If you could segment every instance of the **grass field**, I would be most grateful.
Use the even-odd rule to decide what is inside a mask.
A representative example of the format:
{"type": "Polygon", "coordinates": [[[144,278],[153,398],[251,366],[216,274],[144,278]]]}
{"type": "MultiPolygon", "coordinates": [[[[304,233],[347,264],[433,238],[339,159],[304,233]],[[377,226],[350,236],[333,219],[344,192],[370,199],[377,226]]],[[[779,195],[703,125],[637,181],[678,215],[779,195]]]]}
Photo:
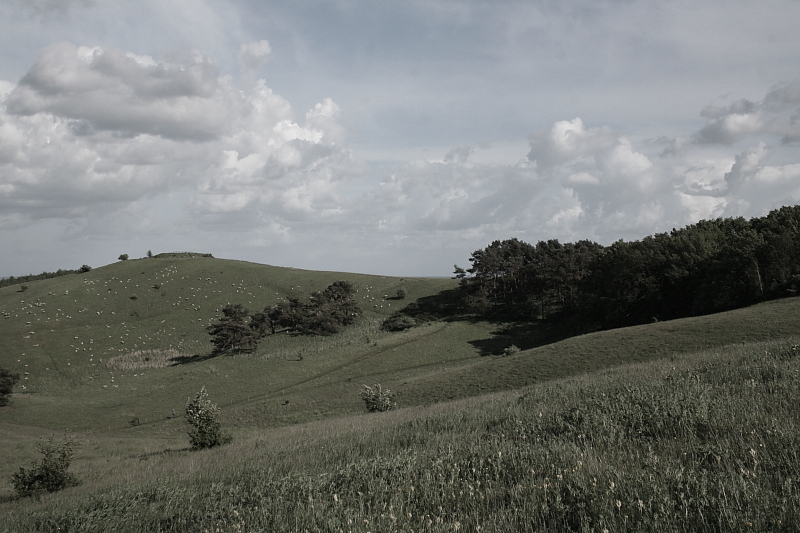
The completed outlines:
{"type": "Polygon", "coordinates": [[[296,270],[204,257],[167,257],[119,262],[89,272],[0,289],[0,365],[25,374],[0,417],[4,461],[0,465],[0,509],[9,518],[0,531],[262,531],[479,531],[572,531],[794,530],[798,527],[797,467],[798,335],[800,331],[800,298],[773,301],[733,312],[584,335],[549,344],[534,341],[537,332],[514,325],[458,320],[432,323],[400,333],[381,332],[380,321],[407,302],[454,287],[455,280],[399,278],[296,270]],[[253,311],[292,295],[303,296],[341,278],[354,284],[364,313],[358,323],[331,337],[269,336],[253,354],[212,357],[205,327],[226,303],[241,303],[253,311]],[[83,442],[72,468],[83,485],[34,500],[13,500],[9,476],[36,456],[35,439],[66,430],[83,442]],[[203,385],[222,410],[222,424],[235,435],[233,445],[202,452],[189,451],[182,408],[203,385]],[[396,392],[401,411],[366,416],[358,394],[362,384],[380,383],[396,392]],[[533,348],[502,357],[503,348],[513,345],[533,348]],[[390,299],[401,286],[409,293],[405,301],[390,299]]]}

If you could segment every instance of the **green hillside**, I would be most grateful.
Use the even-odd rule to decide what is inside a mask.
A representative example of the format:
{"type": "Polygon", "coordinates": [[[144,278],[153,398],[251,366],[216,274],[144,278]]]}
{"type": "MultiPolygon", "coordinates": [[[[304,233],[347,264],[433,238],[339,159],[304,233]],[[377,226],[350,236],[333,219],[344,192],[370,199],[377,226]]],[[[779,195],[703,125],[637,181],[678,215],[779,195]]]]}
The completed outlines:
{"type": "Polygon", "coordinates": [[[270,427],[361,412],[357,391],[361,384],[379,382],[395,390],[402,406],[416,405],[516,387],[619,364],[736,342],[764,340],[796,333],[800,325],[800,299],[786,299],[728,313],[603,332],[573,338],[506,357],[495,356],[512,343],[524,347],[537,331],[466,320],[433,323],[401,333],[382,333],[379,321],[408,302],[455,286],[454,280],[398,278],[298,270],[204,257],[169,257],[124,261],[84,273],[30,283],[23,293],[19,286],[0,289],[0,334],[4,340],[0,364],[22,374],[12,408],[3,413],[4,423],[83,432],[129,431],[129,422],[137,417],[142,425],[136,433],[181,426],[166,417],[182,411],[187,398],[205,385],[236,427],[270,427]],[[213,357],[205,326],[220,316],[219,310],[228,303],[242,303],[253,312],[294,294],[301,298],[342,278],[356,286],[363,314],[358,323],[331,337],[268,335],[254,354],[213,357]],[[390,299],[401,285],[409,293],[405,301],[390,299]]]}
{"type": "MultiPolygon", "coordinates": [[[[83,431],[125,428],[132,416],[148,422],[162,420],[174,410],[180,412],[188,397],[205,384],[225,404],[245,402],[257,395],[264,397],[387,348],[375,342],[387,337],[379,331],[380,321],[402,303],[383,298],[395,294],[398,287],[405,287],[409,299],[434,293],[453,284],[451,280],[419,280],[327,272],[313,272],[203,257],[169,257],[124,261],[84,273],[30,283],[24,292],[17,285],[0,289],[0,334],[4,340],[0,364],[24,375],[14,397],[14,408],[3,414],[6,422],[83,431]],[[356,287],[363,314],[359,324],[334,337],[298,337],[278,334],[267,338],[256,353],[245,356],[209,358],[212,347],[204,326],[220,316],[220,309],[228,303],[241,303],[253,312],[293,295],[303,297],[345,277],[356,287]],[[72,400],[67,403],[60,401],[66,394],[72,400]]],[[[276,425],[287,421],[253,420],[258,425],[276,425]]],[[[297,411],[293,407],[284,418],[295,422],[297,411]]]]}
{"type": "MultiPolygon", "coordinates": [[[[121,484],[193,495],[197,483],[218,482],[226,486],[249,474],[251,454],[266,478],[275,480],[294,472],[310,483],[326,472],[338,472],[357,457],[358,469],[396,454],[398,462],[419,443],[435,446],[423,454],[440,454],[440,445],[473,438],[454,429],[463,419],[467,431],[486,431],[486,424],[506,424],[515,408],[478,395],[515,389],[538,398],[557,380],[580,375],[581,388],[604,382],[611,368],[637,364],[641,375],[662,374],[666,365],[683,367],[714,357],[726,359],[734,344],[749,354],[760,353],[755,343],[789,338],[800,333],[800,297],[777,300],[730,312],[595,333],[547,343],[554,336],[544,326],[494,323],[454,317],[396,333],[380,331],[381,320],[408,303],[456,287],[456,280],[403,278],[299,270],[197,256],[169,255],[155,258],[123,261],[80,274],[74,274],[0,289],[0,365],[22,374],[8,407],[0,408],[0,436],[6,460],[0,462],[0,496],[11,497],[10,475],[37,455],[32,445],[38,437],[69,431],[83,443],[72,469],[85,484],[63,492],[93,499],[99,491],[117,491],[121,499],[132,497],[121,484]],[[240,303],[254,312],[291,296],[303,297],[338,280],[347,280],[355,287],[363,315],[339,334],[325,337],[279,333],[264,338],[255,353],[213,356],[205,326],[220,316],[220,309],[228,303],[240,303]],[[234,445],[200,454],[189,452],[183,412],[187,399],[204,386],[222,410],[222,425],[233,433],[234,445]],[[363,384],[381,383],[396,393],[401,412],[365,417],[358,394],[363,384]],[[204,474],[192,457],[212,458],[216,466],[204,474]],[[505,357],[502,349],[512,345],[529,348],[505,357]],[[285,455],[268,474],[263,472],[280,453],[285,455]],[[393,298],[401,286],[408,293],[405,301],[393,298]],[[474,410],[493,412],[488,420],[474,410]],[[322,445],[331,451],[315,458],[322,445]],[[463,403],[436,403],[465,398],[463,403]],[[378,442],[393,442],[385,451],[378,442]],[[385,429],[379,420],[393,420],[385,429]]],[[[51,509],[45,513],[71,513],[67,496],[51,495],[41,505],[22,501],[0,502],[8,510],[51,509]]],[[[781,379],[790,379],[796,370],[786,370],[781,379]]],[[[163,531],[196,531],[175,526],[163,531]]]]}

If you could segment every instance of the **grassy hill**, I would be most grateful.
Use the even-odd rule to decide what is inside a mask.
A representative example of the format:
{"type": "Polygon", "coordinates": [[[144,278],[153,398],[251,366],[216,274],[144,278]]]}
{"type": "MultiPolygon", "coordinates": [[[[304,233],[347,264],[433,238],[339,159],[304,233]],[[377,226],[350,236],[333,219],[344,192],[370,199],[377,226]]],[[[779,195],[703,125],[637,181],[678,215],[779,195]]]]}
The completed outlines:
{"type": "MultiPolygon", "coordinates": [[[[41,500],[0,503],[23,525],[23,516],[35,510],[43,516],[81,516],[71,527],[77,531],[104,530],[104,518],[86,518],[101,493],[114,514],[124,516],[128,507],[153,518],[148,529],[118,520],[113,528],[122,531],[194,531],[224,523],[220,530],[235,531],[243,506],[214,492],[238,490],[263,503],[275,489],[326,503],[318,508],[345,520],[322,528],[322,511],[302,514],[310,530],[338,530],[333,525],[361,515],[359,526],[348,524],[353,531],[392,529],[363,523],[382,514],[372,508],[339,516],[330,507],[333,495],[324,493],[335,478],[349,487],[351,497],[377,490],[361,474],[375,471],[381,491],[406,490],[381,475],[400,471],[399,484],[445,483],[426,476],[420,465],[481,463],[500,452],[522,464],[536,459],[514,450],[521,430],[528,438],[543,430],[530,414],[542,410],[562,419],[574,408],[610,410],[612,405],[580,404],[581,396],[601,397],[607,385],[617,392],[632,382],[664,394],[666,383],[678,376],[686,398],[702,399],[691,383],[692,364],[714,368],[733,357],[758,361],[757,383],[775,362],[757,354],[791,352],[792,340],[766,348],[755,343],[792,337],[800,332],[800,298],[774,301],[727,313],[596,333],[546,344],[537,330],[514,325],[458,320],[437,322],[400,333],[381,332],[380,321],[405,303],[455,287],[455,280],[402,278],[298,270],[204,257],[176,255],[122,262],[77,274],[0,289],[0,364],[24,375],[8,407],[0,411],[0,439],[7,459],[0,464],[0,494],[11,495],[9,475],[36,455],[32,445],[36,438],[67,430],[84,441],[73,468],[84,485],[41,500]],[[355,285],[364,314],[358,323],[329,338],[277,334],[266,338],[254,354],[210,357],[211,346],[204,328],[226,303],[241,303],[253,311],[293,295],[303,297],[341,278],[355,285]],[[234,433],[234,445],[201,453],[189,452],[182,414],[186,401],[204,385],[222,410],[222,424],[234,433]],[[366,417],[358,393],[362,384],[380,383],[396,392],[402,412],[366,417]],[[163,525],[169,506],[185,506],[195,497],[201,510],[182,515],[185,524],[163,525]],[[511,344],[530,349],[505,357],[499,355],[511,344]],[[210,511],[207,507],[217,496],[230,507],[210,511]],[[408,294],[406,301],[390,299],[401,286],[408,294]],[[489,398],[477,395],[512,389],[518,390],[489,398]],[[441,459],[449,445],[457,456],[441,459]],[[565,383],[556,380],[583,375],[565,383]]],[[[797,401],[795,358],[779,374],[781,402],[797,401]]],[[[419,500],[414,504],[405,528],[425,526],[419,500]]],[[[562,460],[580,460],[561,449],[587,444],[569,439],[557,446],[562,460]]],[[[498,480],[486,503],[512,489],[498,480]]],[[[428,530],[454,530],[455,518],[440,521],[428,530]]],[[[396,518],[398,501],[376,497],[369,505],[393,505],[396,518]]],[[[740,381],[728,387],[733,395],[749,394],[740,381]]],[[[274,530],[266,521],[251,517],[247,524],[274,530]]],[[[785,426],[789,440],[797,438],[793,420],[785,426]]],[[[440,486],[437,501],[461,505],[459,498],[445,501],[440,486]]],[[[489,507],[466,508],[485,517],[489,507]]],[[[693,425],[685,438],[698,439],[693,425]]],[[[505,525],[520,530],[508,516],[505,525]]],[[[637,443],[630,453],[644,453],[637,443]]],[[[625,439],[622,431],[609,439],[625,439]]]]}

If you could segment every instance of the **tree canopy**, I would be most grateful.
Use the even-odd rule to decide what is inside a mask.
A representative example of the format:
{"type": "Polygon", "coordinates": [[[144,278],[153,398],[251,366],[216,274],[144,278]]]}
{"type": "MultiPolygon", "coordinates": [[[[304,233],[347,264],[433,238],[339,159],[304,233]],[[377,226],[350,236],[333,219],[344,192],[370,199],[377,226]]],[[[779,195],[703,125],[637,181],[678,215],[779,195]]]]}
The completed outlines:
{"type": "Polygon", "coordinates": [[[701,221],[686,227],[628,242],[620,240],[606,247],[590,241],[563,244],[556,240],[540,241],[535,246],[516,239],[495,242],[471,255],[469,269],[455,266],[455,277],[461,280],[461,304],[463,309],[474,314],[523,320],[552,319],[579,324],[582,329],[609,328],[722,311],[751,304],[766,299],[795,295],[800,287],[800,206],[778,208],[762,218],[721,218],[701,221]]]}

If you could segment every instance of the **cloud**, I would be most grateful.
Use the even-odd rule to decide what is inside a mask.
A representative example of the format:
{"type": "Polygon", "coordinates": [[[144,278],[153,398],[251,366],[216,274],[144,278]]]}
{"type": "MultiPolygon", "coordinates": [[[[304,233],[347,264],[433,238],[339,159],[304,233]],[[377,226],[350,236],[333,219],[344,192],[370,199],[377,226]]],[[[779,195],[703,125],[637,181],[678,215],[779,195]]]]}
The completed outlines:
{"type": "MultiPolygon", "coordinates": [[[[183,190],[183,202],[172,210],[195,218],[198,225],[244,227],[254,219],[274,220],[276,224],[318,216],[331,216],[337,212],[337,183],[360,171],[360,165],[339,147],[345,134],[336,121],[340,108],[330,99],[325,99],[306,112],[304,124],[295,121],[290,104],[260,81],[248,93],[233,87],[208,58],[196,52],[162,59],[110,49],[79,47],[69,43],[57,43],[44,49],[19,84],[0,83],[0,209],[3,227],[15,227],[48,218],[83,219],[130,213],[130,204],[183,190]]],[[[80,226],[92,231],[97,225],[80,226]]]]}
{"type": "Polygon", "coordinates": [[[700,115],[707,120],[706,125],[692,136],[693,142],[700,144],[715,144],[730,145],[762,133],[781,136],[784,144],[797,143],[800,139],[800,79],[776,86],[759,102],[754,102],[744,99],[737,100],[726,107],[708,106],[701,111],[700,115]]]}
{"type": "MultiPolygon", "coordinates": [[[[763,215],[768,209],[800,201],[800,168],[796,148],[800,85],[792,83],[772,87],[762,99],[740,100],[703,108],[704,128],[644,139],[589,119],[556,120],[489,157],[481,157],[487,148],[476,141],[428,151],[396,163],[360,161],[348,148],[342,116],[352,112],[326,97],[299,111],[260,80],[238,87],[205,55],[192,51],[159,57],[119,50],[59,43],[45,47],[18,83],[0,82],[0,228],[19,233],[58,221],[69,238],[107,240],[166,235],[236,249],[303,250],[303,258],[337,256],[339,268],[352,268],[353,256],[414,252],[418,259],[481,247],[497,238],[595,240],[606,243],[622,238],[633,239],[710,217],[763,215]]],[[[267,58],[266,48],[241,48],[253,58],[267,58]]]]}
{"type": "Polygon", "coordinates": [[[268,61],[272,50],[267,40],[262,40],[241,44],[237,57],[243,72],[246,74],[251,75],[259,68],[268,61]]]}
{"type": "Polygon", "coordinates": [[[735,192],[745,182],[754,177],[756,173],[764,167],[764,163],[770,154],[765,143],[761,142],[756,146],[736,156],[730,171],[724,175],[724,179],[727,185],[729,193],[735,192]]]}
{"type": "Polygon", "coordinates": [[[22,5],[39,18],[45,19],[54,13],[64,17],[69,12],[73,5],[79,5],[83,7],[91,7],[96,5],[96,0],[19,0],[22,5]]]}
{"type": "Polygon", "coordinates": [[[62,41],[46,47],[6,100],[6,108],[12,114],[29,116],[44,113],[70,121],[70,125],[77,134],[87,134],[97,131],[112,131],[119,135],[131,137],[141,134],[150,134],[176,140],[204,140],[220,136],[228,124],[228,117],[237,113],[238,98],[235,93],[218,74],[218,70],[208,58],[195,52],[167,61],[157,61],[148,56],[139,56],[114,49],[80,47],[62,41]]]}

